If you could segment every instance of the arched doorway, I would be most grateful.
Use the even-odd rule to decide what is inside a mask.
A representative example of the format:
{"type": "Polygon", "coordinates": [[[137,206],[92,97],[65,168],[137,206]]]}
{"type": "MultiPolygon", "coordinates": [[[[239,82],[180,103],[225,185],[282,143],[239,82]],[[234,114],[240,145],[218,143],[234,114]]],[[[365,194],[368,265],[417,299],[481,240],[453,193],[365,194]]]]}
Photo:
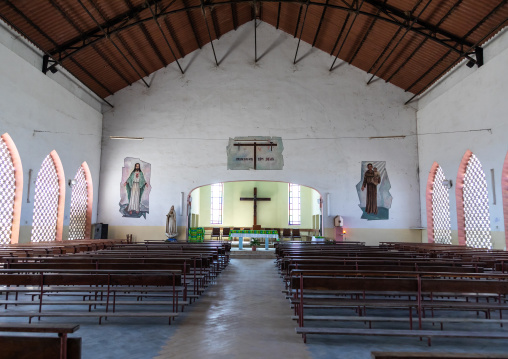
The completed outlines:
{"type": "Polygon", "coordinates": [[[246,180],[204,185],[194,189],[188,194],[187,209],[187,228],[202,227],[210,231],[212,227],[251,229],[255,223],[264,229],[269,228],[283,229],[287,228],[300,229],[303,236],[320,235],[323,229],[322,222],[322,206],[323,200],[321,194],[313,188],[303,185],[291,184],[287,182],[257,181],[246,180]],[[256,217],[254,213],[255,209],[254,196],[257,200],[256,217]]]}

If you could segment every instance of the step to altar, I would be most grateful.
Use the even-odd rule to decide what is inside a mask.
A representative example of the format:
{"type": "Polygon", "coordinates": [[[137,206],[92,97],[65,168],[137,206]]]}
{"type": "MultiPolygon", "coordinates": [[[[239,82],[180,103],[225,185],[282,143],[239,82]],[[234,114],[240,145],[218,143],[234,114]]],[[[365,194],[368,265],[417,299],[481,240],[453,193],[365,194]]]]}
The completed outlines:
{"type": "Polygon", "coordinates": [[[242,250],[233,247],[230,252],[230,258],[235,259],[275,259],[276,258],[274,248],[269,248],[269,250],[265,250],[264,248],[257,248],[255,252],[250,248],[245,248],[242,250]]]}

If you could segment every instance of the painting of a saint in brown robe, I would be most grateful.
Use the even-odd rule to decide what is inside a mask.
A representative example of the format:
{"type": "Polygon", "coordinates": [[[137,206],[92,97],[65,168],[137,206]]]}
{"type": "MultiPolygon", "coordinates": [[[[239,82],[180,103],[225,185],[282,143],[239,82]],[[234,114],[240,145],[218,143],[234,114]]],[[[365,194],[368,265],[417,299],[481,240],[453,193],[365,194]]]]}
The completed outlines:
{"type": "Polygon", "coordinates": [[[363,213],[361,218],[369,220],[385,220],[389,218],[389,210],[391,206],[392,198],[391,194],[389,192],[391,186],[386,169],[386,161],[362,161],[361,168],[361,180],[356,186],[360,202],[359,206],[362,210],[363,213]]]}
{"type": "Polygon", "coordinates": [[[371,214],[378,214],[377,199],[377,186],[380,182],[380,177],[377,168],[373,169],[372,163],[367,164],[367,171],[365,171],[364,176],[363,183],[361,189],[363,192],[367,188],[367,195],[365,212],[371,214]]]}

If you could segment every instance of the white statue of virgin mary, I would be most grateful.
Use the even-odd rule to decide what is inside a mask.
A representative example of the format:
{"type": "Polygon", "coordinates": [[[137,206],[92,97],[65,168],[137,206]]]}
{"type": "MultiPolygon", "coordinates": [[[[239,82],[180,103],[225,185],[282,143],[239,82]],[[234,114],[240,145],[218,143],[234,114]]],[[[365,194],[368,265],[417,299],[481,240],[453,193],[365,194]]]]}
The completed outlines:
{"type": "Polygon", "coordinates": [[[178,234],[177,232],[176,217],[176,213],[174,209],[174,206],[171,206],[171,208],[169,212],[166,216],[167,217],[166,222],[166,236],[169,238],[176,238],[178,234]]]}

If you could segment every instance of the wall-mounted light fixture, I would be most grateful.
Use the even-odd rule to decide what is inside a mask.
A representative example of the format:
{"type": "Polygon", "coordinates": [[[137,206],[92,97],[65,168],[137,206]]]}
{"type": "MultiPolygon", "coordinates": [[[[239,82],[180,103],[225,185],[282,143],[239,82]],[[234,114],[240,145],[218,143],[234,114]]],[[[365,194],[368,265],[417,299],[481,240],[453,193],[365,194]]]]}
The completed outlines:
{"type": "Polygon", "coordinates": [[[77,180],[75,179],[69,179],[68,182],[69,187],[71,187],[72,188],[76,183],[77,185],[77,180]]]}
{"type": "Polygon", "coordinates": [[[450,180],[445,179],[442,183],[445,188],[450,189],[452,186],[452,180],[450,180]]]}
{"type": "Polygon", "coordinates": [[[121,136],[109,136],[110,139],[117,140],[137,140],[141,141],[145,139],[143,137],[139,137],[121,136]]]}

